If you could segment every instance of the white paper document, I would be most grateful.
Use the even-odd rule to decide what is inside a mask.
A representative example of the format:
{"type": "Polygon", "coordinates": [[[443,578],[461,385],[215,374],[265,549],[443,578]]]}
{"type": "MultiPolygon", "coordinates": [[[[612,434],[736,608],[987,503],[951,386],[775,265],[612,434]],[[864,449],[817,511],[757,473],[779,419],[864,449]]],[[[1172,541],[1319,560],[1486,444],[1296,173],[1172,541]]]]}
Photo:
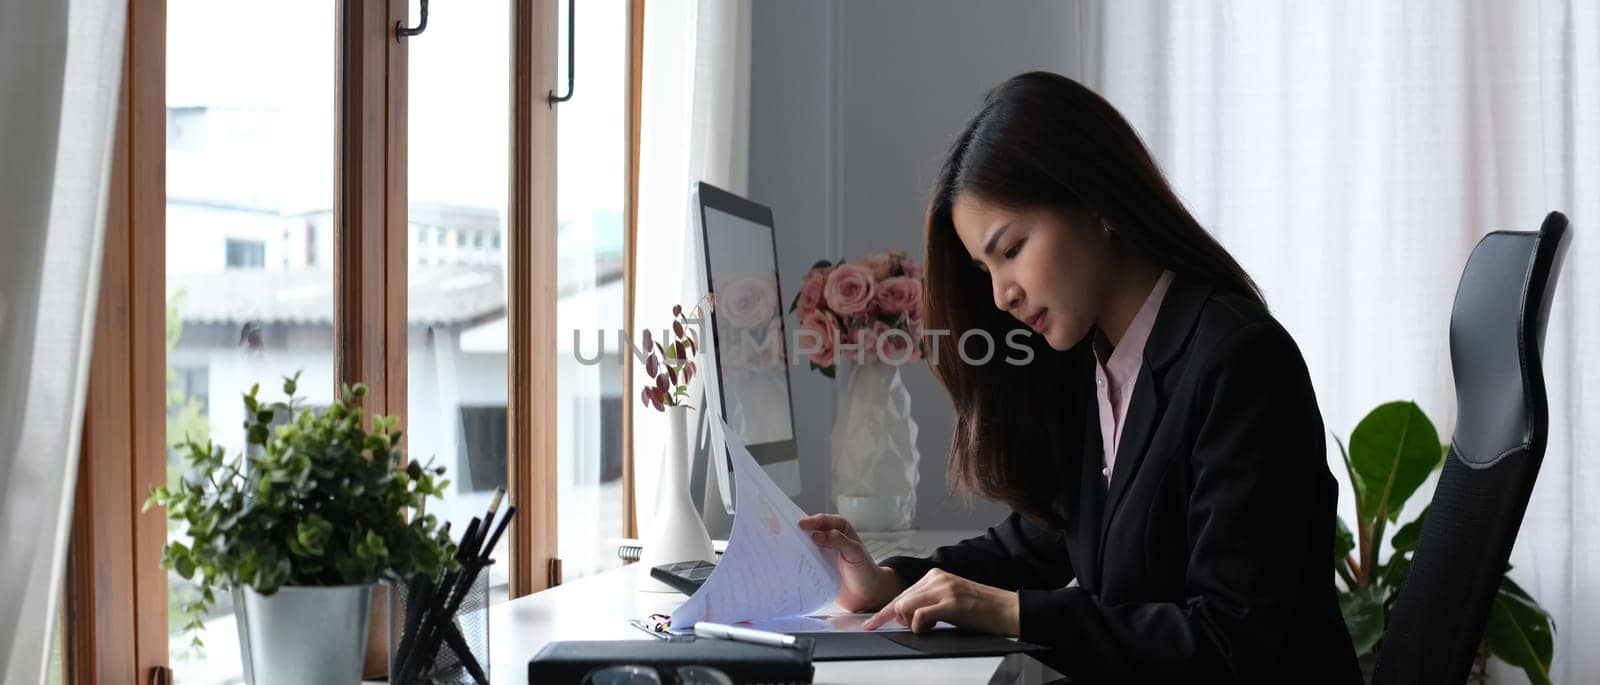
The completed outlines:
{"type": "Polygon", "coordinates": [[[723,431],[735,477],[735,518],[726,551],[700,589],[672,613],[670,626],[675,631],[691,630],[696,621],[727,623],[802,616],[815,612],[833,601],[840,587],[835,552],[818,548],[796,522],[806,514],[771,480],[746,449],[738,435],[723,424],[723,431]]]}

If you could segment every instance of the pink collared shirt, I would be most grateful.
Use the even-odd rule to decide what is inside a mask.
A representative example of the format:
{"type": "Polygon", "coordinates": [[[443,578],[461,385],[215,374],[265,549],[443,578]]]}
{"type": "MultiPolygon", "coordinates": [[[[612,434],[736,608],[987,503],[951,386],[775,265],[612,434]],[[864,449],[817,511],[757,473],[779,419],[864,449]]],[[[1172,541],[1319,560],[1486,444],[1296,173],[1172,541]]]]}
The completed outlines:
{"type": "Polygon", "coordinates": [[[1095,373],[1100,428],[1104,449],[1102,474],[1109,484],[1127,408],[1142,365],[1144,349],[1165,295],[1173,276],[1172,271],[1163,271],[1140,309],[1107,359],[1103,359],[1097,346],[1091,345],[1096,355],[1095,373]]]}

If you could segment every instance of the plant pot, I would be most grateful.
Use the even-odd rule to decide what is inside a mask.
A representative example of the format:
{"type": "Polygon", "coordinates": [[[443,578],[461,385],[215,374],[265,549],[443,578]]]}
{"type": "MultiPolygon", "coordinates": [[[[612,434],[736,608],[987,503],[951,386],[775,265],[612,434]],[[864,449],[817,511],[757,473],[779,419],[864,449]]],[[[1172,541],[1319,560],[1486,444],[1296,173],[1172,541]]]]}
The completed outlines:
{"type": "Polygon", "coordinates": [[[899,366],[882,363],[854,364],[839,402],[831,435],[832,483],[837,509],[859,532],[883,532],[911,529],[915,514],[920,455],[916,445],[918,427],[912,416],[910,395],[901,381],[899,366]]]}
{"type": "Polygon", "coordinates": [[[662,470],[659,478],[655,513],[647,524],[638,565],[637,589],[648,592],[677,592],[677,590],[651,577],[650,569],[656,565],[697,560],[715,562],[715,554],[709,534],[691,498],[689,484],[688,427],[689,409],[684,406],[668,406],[664,415],[670,429],[662,460],[662,470]]]}
{"type": "Polygon", "coordinates": [[[347,685],[361,681],[368,634],[368,623],[373,584],[319,587],[297,586],[282,587],[271,596],[262,595],[249,588],[234,587],[233,592],[245,680],[250,685],[273,685],[281,683],[347,685]]]}

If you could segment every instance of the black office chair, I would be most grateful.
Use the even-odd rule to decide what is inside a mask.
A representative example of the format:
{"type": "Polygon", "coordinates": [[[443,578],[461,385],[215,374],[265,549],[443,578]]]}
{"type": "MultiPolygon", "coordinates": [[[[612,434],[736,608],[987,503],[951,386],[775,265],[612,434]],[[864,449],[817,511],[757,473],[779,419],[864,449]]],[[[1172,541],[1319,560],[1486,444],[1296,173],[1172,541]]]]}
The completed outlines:
{"type": "Polygon", "coordinates": [[[1552,211],[1538,232],[1496,231],[1479,240],[1464,269],[1451,316],[1450,347],[1458,409],[1456,430],[1405,581],[1398,595],[1379,654],[1373,683],[1465,683],[1528,503],[1547,444],[1548,412],[1542,365],[1542,344],[1558,273],[1570,240],[1567,217],[1552,211]]]}

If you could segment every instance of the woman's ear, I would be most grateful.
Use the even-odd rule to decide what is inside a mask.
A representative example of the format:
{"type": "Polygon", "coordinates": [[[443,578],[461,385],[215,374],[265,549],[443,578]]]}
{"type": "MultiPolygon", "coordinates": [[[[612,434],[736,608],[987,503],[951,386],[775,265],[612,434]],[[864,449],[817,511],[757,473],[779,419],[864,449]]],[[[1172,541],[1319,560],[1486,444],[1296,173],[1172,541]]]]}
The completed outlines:
{"type": "Polygon", "coordinates": [[[1080,206],[1063,211],[1062,216],[1068,225],[1079,228],[1084,237],[1090,239],[1106,239],[1114,233],[1114,228],[1109,218],[1094,209],[1080,206]]]}

